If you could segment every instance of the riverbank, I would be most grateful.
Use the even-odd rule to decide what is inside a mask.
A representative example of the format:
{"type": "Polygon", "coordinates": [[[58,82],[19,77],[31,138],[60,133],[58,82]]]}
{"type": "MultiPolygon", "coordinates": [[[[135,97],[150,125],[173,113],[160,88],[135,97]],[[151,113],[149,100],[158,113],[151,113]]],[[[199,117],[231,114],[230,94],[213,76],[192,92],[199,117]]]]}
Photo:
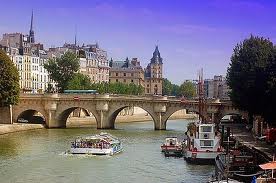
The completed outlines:
{"type": "Polygon", "coordinates": [[[20,124],[14,123],[16,124],[1,124],[0,127],[0,135],[11,133],[22,131],[33,130],[37,129],[41,129],[45,128],[45,126],[41,124],[20,124]]]}

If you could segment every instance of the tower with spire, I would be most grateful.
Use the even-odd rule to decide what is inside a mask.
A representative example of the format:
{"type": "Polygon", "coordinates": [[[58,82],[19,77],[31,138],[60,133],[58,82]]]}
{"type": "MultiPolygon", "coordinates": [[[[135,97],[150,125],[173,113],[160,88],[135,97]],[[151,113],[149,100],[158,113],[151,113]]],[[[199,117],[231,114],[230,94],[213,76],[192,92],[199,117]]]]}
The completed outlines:
{"type": "Polygon", "coordinates": [[[31,22],[29,34],[29,41],[30,43],[34,43],[35,41],[34,33],[33,26],[33,9],[32,11],[31,18],[31,22]]]}
{"type": "Polygon", "coordinates": [[[145,70],[145,93],[148,94],[153,94],[162,95],[163,74],[163,60],[161,56],[157,44],[156,46],[149,64],[148,65],[145,70]]]}

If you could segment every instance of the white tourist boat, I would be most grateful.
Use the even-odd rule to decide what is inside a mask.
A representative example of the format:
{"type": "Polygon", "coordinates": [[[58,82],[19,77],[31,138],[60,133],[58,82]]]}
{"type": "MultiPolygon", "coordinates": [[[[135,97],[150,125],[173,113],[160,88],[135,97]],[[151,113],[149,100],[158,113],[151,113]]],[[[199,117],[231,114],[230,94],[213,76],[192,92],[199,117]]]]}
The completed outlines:
{"type": "Polygon", "coordinates": [[[188,125],[188,129],[186,133],[187,137],[186,143],[186,147],[184,149],[184,158],[189,162],[199,164],[206,164],[215,163],[215,159],[218,154],[222,153],[222,148],[220,144],[221,137],[219,132],[216,131],[216,127],[214,123],[208,123],[209,119],[208,121],[207,109],[205,106],[206,101],[204,98],[204,90],[203,83],[204,85],[203,74],[203,70],[201,70],[199,74],[198,91],[199,96],[198,100],[199,120],[188,125]]]}
{"type": "Polygon", "coordinates": [[[163,153],[164,151],[165,156],[182,156],[183,154],[183,144],[179,141],[177,137],[168,137],[165,139],[165,143],[161,145],[161,149],[163,153]]]}
{"type": "Polygon", "coordinates": [[[78,137],[80,138],[75,139],[75,141],[71,143],[71,148],[70,152],[73,154],[84,154],[103,155],[113,155],[122,151],[122,145],[119,139],[107,133],[101,133],[96,135],[83,137],[78,137]]]}
{"type": "Polygon", "coordinates": [[[190,123],[188,127],[187,135],[186,146],[184,149],[184,158],[189,162],[199,164],[207,164],[214,163],[216,158],[218,154],[222,153],[222,148],[220,144],[220,134],[216,131],[215,124],[202,123],[198,122],[198,123],[194,122],[196,123],[190,123]]]}

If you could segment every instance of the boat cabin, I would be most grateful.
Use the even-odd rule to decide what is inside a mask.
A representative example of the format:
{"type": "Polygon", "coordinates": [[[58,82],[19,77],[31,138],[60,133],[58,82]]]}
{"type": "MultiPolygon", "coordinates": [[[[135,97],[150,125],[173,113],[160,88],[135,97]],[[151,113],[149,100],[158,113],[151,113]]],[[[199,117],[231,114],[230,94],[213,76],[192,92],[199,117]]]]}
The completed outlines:
{"type": "Polygon", "coordinates": [[[165,141],[164,145],[169,146],[173,146],[178,145],[178,142],[177,137],[167,137],[165,140],[165,141]]]}
{"type": "Polygon", "coordinates": [[[194,130],[190,130],[190,132],[188,135],[188,145],[190,148],[190,150],[199,151],[218,151],[220,147],[220,142],[219,144],[220,139],[218,135],[218,133],[216,133],[215,125],[213,124],[196,124],[194,130]]]}

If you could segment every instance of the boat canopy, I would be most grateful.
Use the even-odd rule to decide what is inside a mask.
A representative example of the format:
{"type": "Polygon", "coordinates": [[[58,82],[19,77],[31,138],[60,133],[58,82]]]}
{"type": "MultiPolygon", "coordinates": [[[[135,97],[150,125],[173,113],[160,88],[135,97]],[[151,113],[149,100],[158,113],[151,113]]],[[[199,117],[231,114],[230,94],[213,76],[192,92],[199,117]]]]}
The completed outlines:
{"type": "Polygon", "coordinates": [[[102,134],[98,135],[83,137],[77,138],[76,141],[105,141],[107,143],[111,144],[115,143],[119,143],[119,140],[111,135],[106,133],[100,133],[102,134]]]}
{"type": "Polygon", "coordinates": [[[271,162],[267,163],[260,165],[259,166],[264,170],[269,170],[276,169],[276,161],[271,162]]]}

